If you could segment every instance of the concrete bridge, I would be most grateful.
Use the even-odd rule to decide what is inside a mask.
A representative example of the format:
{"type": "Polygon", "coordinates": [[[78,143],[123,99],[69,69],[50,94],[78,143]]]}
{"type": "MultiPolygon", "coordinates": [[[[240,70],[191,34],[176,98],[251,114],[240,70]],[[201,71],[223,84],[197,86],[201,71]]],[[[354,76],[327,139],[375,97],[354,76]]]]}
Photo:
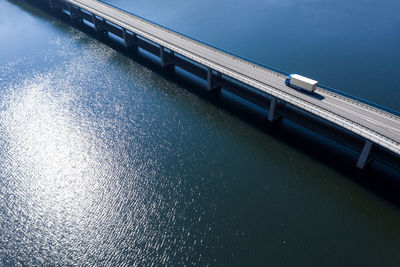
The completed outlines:
{"type": "Polygon", "coordinates": [[[267,120],[273,122],[283,117],[319,133],[360,152],[359,158],[354,161],[358,168],[362,169],[373,159],[378,160],[393,167],[400,169],[400,117],[399,113],[338,91],[321,86],[312,94],[307,94],[293,89],[285,85],[286,74],[268,67],[263,66],[221,50],[196,40],[108,4],[95,0],[33,0],[39,4],[48,5],[54,14],[63,13],[69,16],[73,24],[84,23],[92,25],[95,31],[101,34],[111,33],[120,38],[125,46],[131,49],[143,49],[159,57],[163,67],[172,67],[176,66],[207,80],[207,90],[212,91],[227,90],[248,100],[268,110],[267,120]]]}

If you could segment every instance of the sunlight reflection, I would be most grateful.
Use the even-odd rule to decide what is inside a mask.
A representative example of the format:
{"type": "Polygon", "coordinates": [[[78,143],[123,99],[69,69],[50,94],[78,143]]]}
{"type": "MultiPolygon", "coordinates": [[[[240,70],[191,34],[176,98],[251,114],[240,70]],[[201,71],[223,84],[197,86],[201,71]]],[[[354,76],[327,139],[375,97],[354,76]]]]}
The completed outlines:
{"type": "Polygon", "coordinates": [[[90,204],[93,194],[89,180],[84,178],[94,169],[95,162],[89,155],[97,152],[88,150],[87,135],[74,121],[67,108],[60,105],[45,89],[51,85],[49,81],[45,80],[28,85],[21,91],[16,102],[12,102],[3,119],[8,134],[13,143],[11,158],[19,166],[15,166],[18,170],[27,179],[23,181],[31,195],[33,200],[45,209],[51,209],[55,212],[66,212],[72,216],[79,217],[83,215],[85,205],[90,204]]]}
{"type": "MultiPolygon", "coordinates": [[[[160,134],[147,127],[154,125],[154,117],[144,117],[148,106],[142,103],[151,103],[155,97],[141,99],[149,93],[148,88],[152,86],[151,72],[119,57],[116,52],[97,42],[89,40],[80,48],[84,34],[72,31],[72,38],[52,38],[52,42],[64,46],[55,55],[51,49],[45,54],[37,54],[37,59],[44,62],[43,70],[23,60],[0,67],[0,74],[10,79],[0,96],[0,146],[3,156],[0,160],[0,184],[4,185],[5,194],[0,190],[0,201],[4,202],[7,224],[2,229],[8,244],[3,250],[11,253],[18,246],[21,259],[27,262],[32,259],[30,255],[40,255],[59,265],[87,265],[105,254],[112,259],[124,258],[126,249],[138,260],[145,261],[152,257],[160,257],[158,250],[161,245],[176,238],[170,229],[163,229],[162,225],[173,225],[176,218],[176,200],[172,206],[166,199],[175,199],[176,189],[164,190],[172,185],[168,177],[159,173],[163,166],[157,161],[163,158],[157,150],[160,142],[160,134]],[[142,88],[133,100],[128,84],[142,88]],[[22,67],[30,73],[18,76],[22,67]]],[[[35,256],[34,260],[38,263],[42,258],[35,256]]],[[[169,255],[161,255],[165,260],[169,255]]]]}

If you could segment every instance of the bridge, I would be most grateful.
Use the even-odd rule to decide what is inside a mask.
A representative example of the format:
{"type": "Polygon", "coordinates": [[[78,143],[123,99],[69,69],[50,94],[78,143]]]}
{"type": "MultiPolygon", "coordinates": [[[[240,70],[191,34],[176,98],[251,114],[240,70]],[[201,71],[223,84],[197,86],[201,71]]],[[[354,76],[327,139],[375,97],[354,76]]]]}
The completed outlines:
{"type": "Polygon", "coordinates": [[[360,152],[360,156],[355,161],[357,167],[363,169],[372,160],[378,160],[393,167],[400,169],[400,113],[324,86],[319,86],[312,95],[287,87],[284,81],[287,74],[269,67],[255,63],[189,37],[103,2],[95,0],[33,0],[38,4],[47,5],[54,14],[64,14],[70,17],[71,23],[75,24],[84,23],[92,26],[97,33],[106,36],[110,33],[117,37],[129,49],[143,49],[159,57],[163,67],[179,67],[207,81],[207,90],[215,92],[222,90],[227,90],[268,110],[266,119],[271,122],[285,118],[360,152]]]}

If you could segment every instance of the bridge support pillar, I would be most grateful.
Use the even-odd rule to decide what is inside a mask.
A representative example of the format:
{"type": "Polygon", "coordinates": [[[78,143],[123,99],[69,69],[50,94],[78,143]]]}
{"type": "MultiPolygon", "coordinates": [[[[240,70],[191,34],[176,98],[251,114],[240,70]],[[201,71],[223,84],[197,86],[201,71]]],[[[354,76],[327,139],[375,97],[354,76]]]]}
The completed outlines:
{"type": "Polygon", "coordinates": [[[105,20],[103,19],[97,19],[96,15],[92,14],[92,21],[94,25],[96,33],[102,33],[107,36],[108,34],[108,33],[104,28],[105,20]]]}
{"type": "Polygon", "coordinates": [[[273,97],[270,102],[270,104],[268,116],[268,121],[273,122],[274,122],[280,119],[281,117],[276,114],[277,102],[277,98],[275,97],[273,97]]]}
{"type": "MultiPolygon", "coordinates": [[[[219,91],[221,88],[220,87],[215,85],[213,82],[213,75],[212,70],[213,69],[209,68],[207,70],[207,90],[210,91],[219,91]]],[[[219,76],[222,75],[218,73],[217,75],[219,76]]]]}
{"type": "Polygon", "coordinates": [[[54,1],[56,0],[48,0],[49,6],[52,13],[54,13],[58,7],[56,2],[54,1]]]}
{"type": "Polygon", "coordinates": [[[138,48],[136,40],[137,40],[137,35],[136,33],[132,33],[132,37],[127,31],[124,27],[122,30],[122,33],[124,42],[124,46],[127,48],[134,48],[136,52],[137,50],[138,52],[138,48]]]}
{"type": "Polygon", "coordinates": [[[371,161],[371,159],[369,159],[369,155],[372,148],[373,143],[370,141],[368,140],[366,141],[360,156],[356,165],[358,169],[364,169],[371,161]]]}
{"type": "MultiPolygon", "coordinates": [[[[166,52],[164,47],[162,46],[160,46],[160,52],[161,66],[164,67],[174,67],[174,64],[169,61],[171,60],[167,57],[170,55],[166,52]]],[[[175,52],[171,51],[171,55],[174,55],[174,53],[175,52]]]]}
{"type": "Polygon", "coordinates": [[[132,39],[131,39],[129,34],[128,34],[126,29],[124,28],[123,27],[122,32],[124,42],[124,46],[127,47],[129,47],[133,45],[132,39]]]}
{"type": "Polygon", "coordinates": [[[54,7],[54,5],[53,0],[48,0],[50,9],[53,11],[54,7]]]}
{"type": "Polygon", "coordinates": [[[71,23],[73,24],[77,22],[82,22],[82,18],[80,16],[80,11],[81,11],[79,7],[73,6],[72,4],[68,3],[67,6],[68,6],[68,10],[70,14],[71,23]]]}

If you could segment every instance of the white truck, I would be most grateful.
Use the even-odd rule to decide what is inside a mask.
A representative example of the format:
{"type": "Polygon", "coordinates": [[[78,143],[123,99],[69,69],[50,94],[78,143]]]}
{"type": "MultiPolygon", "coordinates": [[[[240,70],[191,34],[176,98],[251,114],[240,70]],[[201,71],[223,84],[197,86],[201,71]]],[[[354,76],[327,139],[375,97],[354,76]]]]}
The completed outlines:
{"type": "Polygon", "coordinates": [[[286,78],[285,83],[286,85],[293,88],[297,89],[304,90],[311,93],[314,92],[318,84],[318,81],[313,80],[303,76],[296,74],[291,74],[286,78]]]}

